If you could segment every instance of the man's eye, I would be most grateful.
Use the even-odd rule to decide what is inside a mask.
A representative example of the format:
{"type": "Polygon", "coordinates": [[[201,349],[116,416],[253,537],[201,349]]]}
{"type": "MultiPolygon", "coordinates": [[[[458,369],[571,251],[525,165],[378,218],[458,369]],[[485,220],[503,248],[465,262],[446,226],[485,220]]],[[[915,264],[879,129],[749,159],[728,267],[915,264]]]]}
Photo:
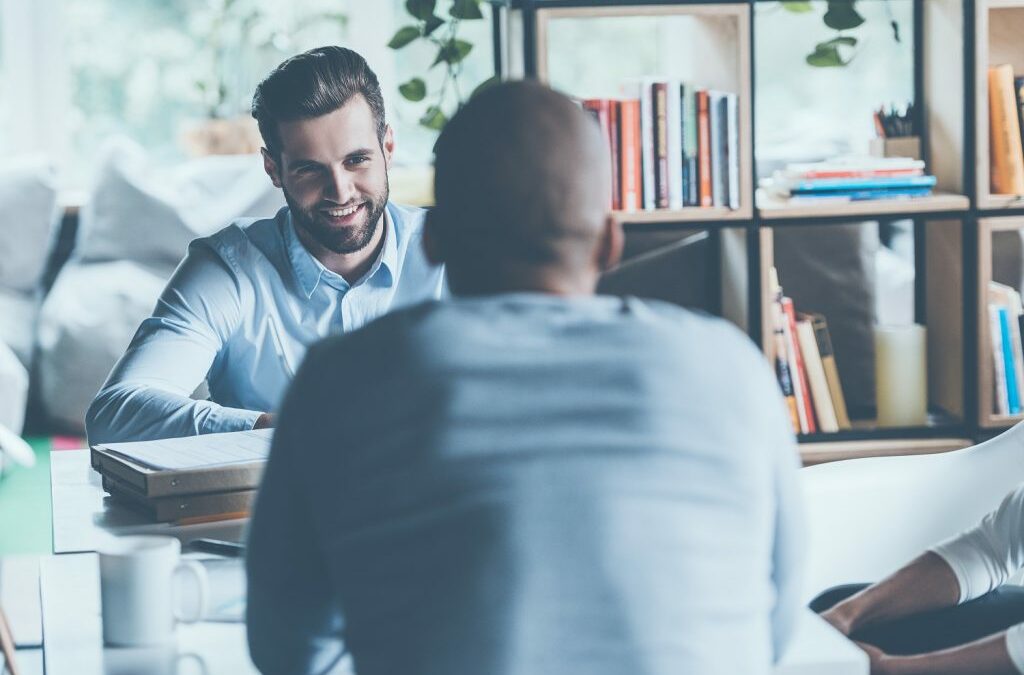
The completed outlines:
{"type": "Polygon", "coordinates": [[[308,175],[316,173],[317,169],[312,166],[306,165],[295,168],[294,172],[299,175],[308,175]]]}
{"type": "Polygon", "coordinates": [[[365,156],[358,156],[349,158],[348,163],[350,166],[363,164],[369,161],[369,157],[365,156]]]}

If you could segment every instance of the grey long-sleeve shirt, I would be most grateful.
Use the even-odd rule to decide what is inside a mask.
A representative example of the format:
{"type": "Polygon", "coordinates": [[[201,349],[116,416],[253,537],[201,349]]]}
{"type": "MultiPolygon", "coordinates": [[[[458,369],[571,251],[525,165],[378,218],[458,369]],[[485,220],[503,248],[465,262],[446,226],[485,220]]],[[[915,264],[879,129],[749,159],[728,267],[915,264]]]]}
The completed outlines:
{"type": "Polygon", "coordinates": [[[611,673],[766,674],[788,638],[798,607],[803,518],[796,487],[797,453],[783,402],[766,361],[747,338],[729,324],[662,304],[607,297],[577,298],[519,294],[423,305],[393,314],[353,333],[314,346],[286,399],[250,532],[248,629],[252,658],[264,673],[348,672],[409,675],[611,673]]]}

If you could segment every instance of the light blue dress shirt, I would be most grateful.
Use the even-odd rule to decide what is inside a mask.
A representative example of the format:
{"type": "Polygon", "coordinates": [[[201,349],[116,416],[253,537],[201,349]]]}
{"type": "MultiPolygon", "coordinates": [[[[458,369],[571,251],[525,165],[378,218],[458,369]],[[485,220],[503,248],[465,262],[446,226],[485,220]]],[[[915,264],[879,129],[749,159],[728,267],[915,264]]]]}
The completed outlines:
{"type": "Polygon", "coordinates": [[[158,301],[152,316],[144,320],[123,357],[119,360],[89,409],[86,424],[90,443],[139,440],[251,429],[261,412],[274,412],[311,344],[327,336],[354,330],[395,308],[442,296],[445,291],[443,268],[429,264],[422,249],[423,210],[387,203],[382,251],[364,277],[352,284],[326,268],[302,245],[295,231],[289,209],[283,208],[273,219],[239,220],[214,235],[194,241],[158,301]],[[190,398],[205,379],[211,399],[197,400],[190,398]]]}
{"type": "Polygon", "coordinates": [[[251,524],[248,555],[248,628],[251,656],[264,675],[354,672],[365,675],[767,675],[788,641],[800,607],[803,514],[797,482],[798,454],[782,396],[767,361],[750,340],[732,325],[661,303],[606,297],[569,298],[526,293],[428,303],[390,314],[357,331],[314,346],[285,400],[251,524]]]}

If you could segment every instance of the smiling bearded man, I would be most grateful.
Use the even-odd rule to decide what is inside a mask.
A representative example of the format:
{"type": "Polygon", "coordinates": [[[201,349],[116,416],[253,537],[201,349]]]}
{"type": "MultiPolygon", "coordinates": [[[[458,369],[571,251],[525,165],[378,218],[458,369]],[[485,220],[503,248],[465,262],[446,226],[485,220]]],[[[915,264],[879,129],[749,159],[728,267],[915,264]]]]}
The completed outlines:
{"type": "Polygon", "coordinates": [[[265,142],[262,152],[265,169],[274,185],[282,189],[288,205],[273,218],[238,220],[214,235],[193,241],[153,312],[143,323],[89,409],[86,422],[90,443],[152,439],[273,426],[276,408],[310,344],[326,336],[351,331],[392,310],[445,294],[444,267],[428,263],[421,246],[424,211],[390,203],[388,173],[395,147],[393,130],[387,125],[378,79],[361,56],[342,47],[321,47],[285,60],[256,88],[252,112],[265,142]],[[211,400],[194,400],[191,395],[205,379],[211,400]]]}

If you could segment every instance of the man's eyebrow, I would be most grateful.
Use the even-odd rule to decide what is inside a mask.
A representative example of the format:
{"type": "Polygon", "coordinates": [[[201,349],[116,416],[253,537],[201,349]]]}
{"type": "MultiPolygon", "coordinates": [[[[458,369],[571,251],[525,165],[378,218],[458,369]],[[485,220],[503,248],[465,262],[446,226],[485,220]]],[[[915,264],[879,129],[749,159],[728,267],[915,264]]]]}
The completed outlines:
{"type": "Polygon", "coordinates": [[[369,148],[360,148],[350,152],[345,156],[351,157],[363,155],[367,155],[372,154],[373,150],[369,148]]]}

